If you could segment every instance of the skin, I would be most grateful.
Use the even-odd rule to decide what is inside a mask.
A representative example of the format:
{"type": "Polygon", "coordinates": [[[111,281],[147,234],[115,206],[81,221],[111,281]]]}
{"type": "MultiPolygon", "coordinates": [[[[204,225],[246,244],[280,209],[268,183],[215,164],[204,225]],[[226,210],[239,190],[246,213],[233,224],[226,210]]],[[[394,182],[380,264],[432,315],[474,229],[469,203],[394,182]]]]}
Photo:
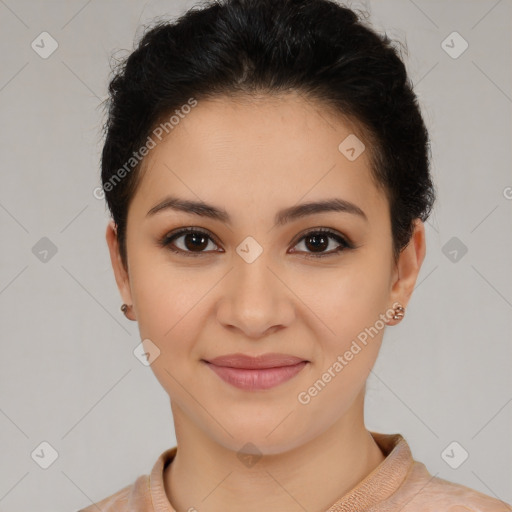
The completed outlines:
{"type": "MultiPolygon", "coordinates": [[[[385,457],[364,425],[365,382],[377,358],[385,327],[307,404],[300,403],[297,395],[311,387],[364,330],[371,326],[397,302],[406,308],[425,255],[425,225],[417,219],[411,241],[394,264],[389,207],[385,194],[371,180],[368,150],[350,162],[337,147],[356,128],[321,106],[290,93],[279,98],[266,96],[245,101],[222,98],[200,102],[144,160],[146,171],[129,208],[127,228],[128,269],[122,265],[113,221],[107,227],[106,237],[115,276],[123,302],[130,305],[129,317],[138,322],[141,339],[150,339],[161,351],[150,367],[169,396],[179,450],[172,464],[165,469],[164,480],[169,500],[178,512],[197,509],[206,512],[233,511],[324,511],[377,467],[385,457]],[[267,391],[243,391],[223,381],[200,360],[237,352],[254,355],[276,352],[298,356],[310,361],[294,378],[267,391]],[[276,227],[273,218],[278,210],[300,203],[334,198],[349,200],[364,211],[368,219],[346,212],[323,212],[276,227]],[[181,198],[204,201],[225,209],[232,218],[231,226],[220,221],[168,209],[147,218],[146,213],[169,193],[181,198]],[[173,241],[177,248],[203,253],[196,257],[176,254],[157,244],[167,233],[182,227],[203,228],[213,237],[199,250],[183,236],[173,241]],[[331,238],[316,252],[332,254],[323,258],[306,258],[315,252],[315,245],[302,233],[322,226],[350,239],[357,247],[334,253],[340,242],[331,238]],[[248,264],[235,250],[247,236],[253,237],[264,250],[254,262],[248,264]],[[253,466],[244,465],[236,454],[250,441],[262,456],[253,466]]],[[[399,322],[387,319],[388,327],[399,322]]]]}

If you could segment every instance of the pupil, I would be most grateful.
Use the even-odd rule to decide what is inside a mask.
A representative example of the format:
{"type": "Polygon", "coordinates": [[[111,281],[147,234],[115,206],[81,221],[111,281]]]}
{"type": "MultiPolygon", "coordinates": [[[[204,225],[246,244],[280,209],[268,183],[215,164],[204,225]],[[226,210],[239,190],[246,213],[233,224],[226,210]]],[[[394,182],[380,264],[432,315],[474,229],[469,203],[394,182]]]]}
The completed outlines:
{"type": "MultiPolygon", "coordinates": [[[[313,248],[319,249],[317,248],[323,249],[325,250],[328,245],[327,236],[323,235],[311,235],[307,237],[306,241],[309,240],[322,240],[322,242],[320,243],[315,243],[311,244],[313,248]]],[[[306,243],[306,245],[310,245],[308,244],[306,243]]]]}
{"type": "Polygon", "coordinates": [[[195,248],[198,249],[204,249],[207,245],[207,237],[204,235],[196,233],[190,233],[185,236],[185,244],[188,250],[195,248]],[[192,244],[186,243],[191,240],[189,239],[193,239],[194,241],[192,244]],[[199,240],[199,244],[197,243],[199,240]]]}

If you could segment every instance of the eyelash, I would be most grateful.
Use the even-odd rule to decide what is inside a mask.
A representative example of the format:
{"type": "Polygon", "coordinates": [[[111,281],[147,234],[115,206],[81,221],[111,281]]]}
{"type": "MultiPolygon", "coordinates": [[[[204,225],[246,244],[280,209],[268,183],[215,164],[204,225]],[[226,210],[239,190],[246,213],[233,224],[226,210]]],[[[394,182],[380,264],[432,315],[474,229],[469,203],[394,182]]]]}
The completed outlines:
{"type": "MultiPolygon", "coordinates": [[[[341,247],[329,252],[316,254],[314,253],[306,253],[305,258],[322,258],[330,256],[334,256],[347,249],[353,249],[356,247],[347,240],[330,229],[324,228],[316,228],[304,233],[294,246],[309,236],[317,234],[323,234],[341,244],[341,247]]],[[[167,234],[159,241],[159,245],[170,250],[175,253],[193,257],[201,256],[203,254],[207,254],[207,252],[201,251],[196,252],[192,251],[185,251],[180,249],[176,249],[171,246],[172,242],[182,236],[191,233],[202,234],[206,236],[217,245],[219,245],[211,235],[206,231],[200,228],[184,228],[176,232],[167,234]]]]}

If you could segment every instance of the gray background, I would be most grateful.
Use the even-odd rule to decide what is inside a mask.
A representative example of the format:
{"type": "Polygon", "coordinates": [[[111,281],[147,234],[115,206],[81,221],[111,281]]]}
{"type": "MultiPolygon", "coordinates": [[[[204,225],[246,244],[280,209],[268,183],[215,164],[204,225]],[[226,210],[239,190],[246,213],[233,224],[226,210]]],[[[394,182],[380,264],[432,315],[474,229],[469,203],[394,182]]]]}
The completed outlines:
{"type": "MultiPolygon", "coordinates": [[[[137,326],[123,316],[104,237],[108,215],[104,203],[92,195],[98,185],[103,115],[98,105],[106,96],[110,55],[119,49],[130,50],[146,24],[156,16],[179,14],[195,3],[172,1],[53,1],[0,0],[0,56],[1,176],[0,201],[0,312],[2,339],[0,366],[0,511],[73,511],[110,495],[150,470],[160,452],[176,443],[168,398],[150,370],[131,354],[140,341],[137,326]],[[48,469],[42,469],[31,456],[44,440],[54,447],[59,456],[48,469]],[[56,51],[44,60],[30,45],[45,30],[59,43],[56,51]],[[41,253],[49,244],[49,239],[58,252],[41,253]]],[[[512,296],[511,55],[512,1],[476,1],[390,0],[350,4],[370,10],[373,26],[407,43],[409,53],[404,55],[432,137],[433,171],[439,199],[427,227],[428,253],[403,323],[387,330],[380,356],[368,383],[366,417],[369,430],[405,435],[417,460],[424,462],[431,473],[512,503],[512,342],[512,296]],[[470,456],[457,470],[450,467],[440,454],[455,440],[470,456]],[[467,50],[455,59],[444,50],[441,43],[455,30],[470,44],[467,50]]],[[[461,448],[456,447],[450,461],[461,457],[461,448]]],[[[460,49],[460,39],[449,45],[460,49]]]]}

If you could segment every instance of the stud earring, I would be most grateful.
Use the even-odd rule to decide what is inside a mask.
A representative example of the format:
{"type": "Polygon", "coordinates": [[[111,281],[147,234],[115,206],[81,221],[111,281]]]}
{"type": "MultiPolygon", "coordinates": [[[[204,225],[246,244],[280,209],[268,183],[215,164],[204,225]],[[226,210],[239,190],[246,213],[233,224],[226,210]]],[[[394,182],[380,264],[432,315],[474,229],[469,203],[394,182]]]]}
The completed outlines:
{"type": "Polygon", "coordinates": [[[400,305],[398,305],[394,310],[394,314],[392,318],[395,320],[399,320],[403,319],[405,312],[405,308],[404,308],[400,305]]]}
{"type": "Polygon", "coordinates": [[[129,307],[131,307],[131,305],[123,304],[120,308],[123,313],[124,313],[127,318],[128,318],[127,311],[129,307]]]}

